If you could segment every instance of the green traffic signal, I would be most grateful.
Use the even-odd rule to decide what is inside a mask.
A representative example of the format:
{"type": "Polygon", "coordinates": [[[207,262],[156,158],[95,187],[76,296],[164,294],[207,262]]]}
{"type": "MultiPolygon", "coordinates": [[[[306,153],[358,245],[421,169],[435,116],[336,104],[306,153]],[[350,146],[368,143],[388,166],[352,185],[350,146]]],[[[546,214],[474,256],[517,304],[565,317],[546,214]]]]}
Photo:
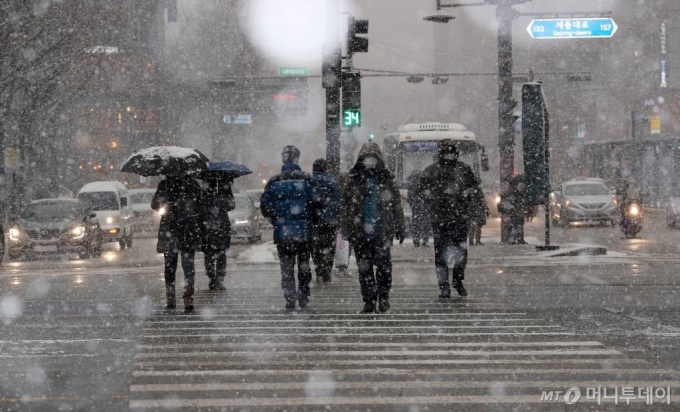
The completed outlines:
{"type": "Polygon", "coordinates": [[[343,127],[357,127],[361,125],[361,111],[358,109],[344,109],[343,112],[343,127]]]}

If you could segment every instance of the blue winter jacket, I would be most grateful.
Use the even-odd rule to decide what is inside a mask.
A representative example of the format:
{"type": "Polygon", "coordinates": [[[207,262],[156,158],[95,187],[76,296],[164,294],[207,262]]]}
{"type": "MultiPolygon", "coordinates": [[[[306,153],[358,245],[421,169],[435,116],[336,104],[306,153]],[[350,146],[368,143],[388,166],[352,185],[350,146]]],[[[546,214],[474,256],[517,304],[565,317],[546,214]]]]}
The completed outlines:
{"type": "Polygon", "coordinates": [[[317,189],[318,195],[323,205],[318,211],[316,223],[331,225],[337,225],[340,208],[341,194],[339,186],[334,179],[323,173],[314,171],[313,176],[317,183],[317,189]]]}
{"type": "Polygon", "coordinates": [[[274,243],[298,243],[307,242],[310,234],[309,230],[312,223],[312,218],[317,206],[316,195],[316,181],[308,174],[302,171],[297,164],[287,163],[282,166],[282,172],[269,180],[261,198],[261,209],[263,216],[269,220],[274,227],[274,243]]]}

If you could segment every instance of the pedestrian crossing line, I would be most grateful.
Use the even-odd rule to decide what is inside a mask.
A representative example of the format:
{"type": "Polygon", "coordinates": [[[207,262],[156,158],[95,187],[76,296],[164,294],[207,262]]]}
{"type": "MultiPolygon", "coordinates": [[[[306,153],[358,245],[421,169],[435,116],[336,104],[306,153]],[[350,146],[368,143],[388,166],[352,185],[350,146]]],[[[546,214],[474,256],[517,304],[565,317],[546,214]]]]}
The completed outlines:
{"type": "Polygon", "coordinates": [[[159,358],[164,359],[209,356],[213,359],[260,354],[264,353],[268,356],[283,356],[297,354],[302,354],[306,357],[323,356],[490,356],[554,356],[558,355],[585,356],[623,355],[623,353],[615,350],[604,349],[600,350],[514,350],[510,351],[504,350],[489,351],[477,350],[459,350],[399,351],[322,351],[311,352],[274,350],[270,351],[240,351],[218,352],[195,352],[173,353],[139,353],[137,358],[159,358]]]}
{"type": "MultiPolygon", "coordinates": [[[[526,365],[539,364],[553,364],[557,362],[561,364],[601,364],[605,362],[619,364],[628,364],[639,365],[648,363],[642,360],[622,358],[612,359],[529,359],[525,360],[515,359],[396,359],[385,359],[331,360],[323,362],[323,366],[342,365],[459,365],[484,364],[526,365]]],[[[135,363],[135,368],[153,368],[160,367],[185,368],[190,366],[203,367],[236,367],[247,368],[256,365],[280,366],[295,365],[305,365],[320,366],[319,361],[303,359],[272,361],[268,359],[254,359],[238,361],[224,361],[211,359],[203,361],[182,361],[175,364],[170,364],[166,361],[140,361],[135,363]]]]}
{"type": "MultiPolygon", "coordinates": [[[[176,391],[180,392],[193,391],[197,392],[220,391],[266,390],[302,390],[325,389],[399,389],[404,388],[421,389],[489,388],[498,385],[499,381],[463,381],[459,380],[435,381],[361,381],[353,382],[332,380],[334,381],[273,382],[239,383],[211,383],[189,384],[156,384],[130,385],[130,392],[157,392],[176,391]]],[[[556,381],[509,381],[501,383],[504,387],[525,388],[547,388],[594,387],[665,387],[680,388],[680,381],[675,380],[645,381],[615,380],[558,380],[556,381]]]]}
{"type": "MultiPolygon", "coordinates": [[[[287,319],[294,319],[299,317],[303,319],[312,318],[341,316],[346,317],[354,317],[364,319],[371,316],[370,315],[358,313],[356,311],[339,313],[332,312],[328,313],[324,312],[320,313],[304,312],[284,312],[279,311],[271,313],[251,313],[248,318],[260,318],[283,317],[287,319]]],[[[445,313],[390,313],[384,314],[380,314],[380,318],[387,319],[397,317],[406,317],[410,318],[415,317],[447,317],[470,316],[474,315],[481,316],[498,316],[502,315],[523,316],[528,315],[523,312],[467,312],[445,313]]],[[[158,311],[158,315],[153,317],[156,319],[164,319],[173,320],[177,323],[192,321],[195,317],[182,318],[175,315],[168,315],[166,310],[158,311]]],[[[235,318],[242,318],[242,315],[232,314],[217,314],[212,312],[205,316],[211,319],[234,317],[235,318]]],[[[146,323],[156,323],[157,321],[152,320],[146,323]]],[[[199,316],[201,316],[201,308],[198,308],[199,316]]]]}
{"type": "MultiPolygon", "coordinates": [[[[296,333],[295,337],[350,337],[359,338],[382,337],[417,337],[421,336],[434,337],[462,337],[485,336],[577,336],[576,332],[477,332],[455,333],[365,333],[296,333]]],[[[187,335],[183,334],[145,335],[146,339],[173,338],[179,338],[183,339],[192,338],[207,338],[212,339],[242,337],[250,338],[261,337],[291,337],[291,333],[262,333],[230,334],[224,333],[222,334],[195,334],[187,335]]]]}
{"type": "MultiPolygon", "coordinates": [[[[432,322],[432,319],[387,319],[380,317],[373,319],[297,319],[261,320],[257,319],[249,320],[195,320],[161,321],[147,322],[148,325],[179,325],[186,324],[190,325],[199,324],[248,324],[261,323],[278,325],[284,323],[302,323],[306,324],[317,323],[324,323],[328,324],[337,323],[393,323],[397,322],[402,323],[432,322]]],[[[481,322],[524,322],[543,321],[543,319],[531,318],[485,318],[472,318],[470,319],[441,319],[436,322],[441,323],[458,323],[481,322]]],[[[155,327],[148,329],[154,329],[155,327]]]]}
{"type": "MultiPolygon", "coordinates": [[[[433,396],[366,396],[308,397],[286,398],[282,397],[272,398],[220,398],[204,399],[200,398],[190,399],[166,399],[130,400],[130,409],[151,408],[196,408],[219,407],[232,407],[303,406],[320,406],[325,407],[329,406],[360,405],[364,406],[375,405],[425,405],[436,404],[440,405],[459,404],[479,404],[483,405],[498,404],[524,404],[533,403],[546,404],[539,394],[531,395],[503,395],[499,396],[489,395],[433,396]]],[[[578,404],[589,403],[596,404],[595,400],[581,399],[578,404]]],[[[613,399],[603,399],[604,403],[614,403],[613,399]]],[[[643,399],[637,402],[642,403],[643,399]]]]}
{"type": "Polygon", "coordinates": [[[666,376],[670,378],[671,373],[667,370],[656,369],[614,368],[603,368],[599,369],[583,368],[575,364],[573,369],[548,367],[544,369],[530,368],[512,369],[504,368],[479,368],[467,369],[463,368],[449,369],[392,369],[373,368],[369,369],[282,369],[249,369],[241,370],[233,369],[211,370],[136,370],[132,372],[132,377],[203,377],[220,376],[225,377],[234,376],[238,377],[245,376],[303,376],[313,379],[314,375],[348,377],[353,376],[362,377],[372,375],[397,376],[416,376],[423,375],[431,378],[464,375],[503,375],[507,376],[537,374],[571,374],[594,375],[604,374],[617,376],[625,374],[666,376]]]}
{"type": "MultiPolygon", "coordinates": [[[[540,328],[553,329],[562,327],[558,325],[459,325],[455,326],[437,325],[423,325],[421,326],[371,326],[371,330],[391,330],[395,329],[404,330],[444,330],[451,329],[455,330],[460,329],[488,329],[492,328],[501,329],[519,329],[540,328]]],[[[209,327],[187,327],[175,328],[171,327],[161,328],[144,328],[143,331],[190,331],[213,330],[217,331],[224,330],[310,330],[309,326],[302,325],[300,326],[248,326],[226,327],[217,326],[209,327]]],[[[312,326],[316,330],[365,330],[367,327],[363,326],[312,326]]]]}
{"type": "Polygon", "coordinates": [[[204,348],[208,349],[231,348],[242,348],[251,347],[264,349],[271,348],[281,348],[298,347],[306,350],[308,348],[320,348],[324,350],[334,347],[348,347],[352,348],[367,347],[371,348],[376,347],[383,348],[396,347],[400,348],[417,347],[451,348],[458,347],[474,347],[478,348],[509,347],[597,347],[605,346],[602,343],[594,341],[575,342],[563,341],[509,342],[461,342],[439,343],[425,342],[421,343],[369,342],[325,342],[321,343],[281,342],[276,342],[273,341],[264,343],[247,342],[239,343],[204,343],[152,345],[138,345],[137,347],[144,351],[148,350],[151,351],[177,349],[195,349],[204,348]]]}

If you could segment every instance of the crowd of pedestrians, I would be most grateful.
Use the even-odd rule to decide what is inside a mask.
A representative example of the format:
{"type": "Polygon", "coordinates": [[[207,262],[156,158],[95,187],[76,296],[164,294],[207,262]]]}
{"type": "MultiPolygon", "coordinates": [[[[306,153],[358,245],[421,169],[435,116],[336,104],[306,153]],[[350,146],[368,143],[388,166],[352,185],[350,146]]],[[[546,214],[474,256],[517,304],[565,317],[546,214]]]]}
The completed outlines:
{"type": "MultiPolygon", "coordinates": [[[[403,244],[406,234],[402,199],[393,173],[387,169],[379,146],[373,142],[366,142],[361,148],[356,162],[348,173],[337,180],[329,174],[327,162],[322,158],[313,162],[313,174],[304,173],[299,165],[301,151],[293,146],[283,147],[281,172],[267,182],[260,203],[262,214],[273,226],[273,240],[276,245],[281,269],[281,284],[287,310],[305,309],[309,303],[313,259],[317,282],[330,283],[338,240],[348,241],[356,256],[361,294],[364,304],[361,313],[387,312],[390,308],[390,293],[392,285],[392,267],[391,248],[395,240],[403,244]]],[[[411,230],[415,247],[427,247],[431,236],[434,241],[436,273],[442,300],[450,298],[452,287],[460,296],[468,296],[463,283],[467,261],[468,245],[481,245],[481,228],[486,222],[487,210],[479,179],[465,163],[458,161],[458,149],[452,140],[442,140],[439,145],[433,164],[421,171],[414,172],[409,179],[407,200],[413,212],[411,230]]],[[[175,275],[180,257],[185,277],[183,299],[186,310],[192,310],[195,278],[194,257],[198,250],[205,252],[206,272],[211,290],[225,290],[226,254],[230,244],[231,231],[228,214],[235,206],[230,180],[205,181],[202,188],[192,177],[167,177],[159,185],[151,205],[154,210],[165,209],[158,234],[158,252],[164,254],[167,308],[175,308],[175,275]]]]}

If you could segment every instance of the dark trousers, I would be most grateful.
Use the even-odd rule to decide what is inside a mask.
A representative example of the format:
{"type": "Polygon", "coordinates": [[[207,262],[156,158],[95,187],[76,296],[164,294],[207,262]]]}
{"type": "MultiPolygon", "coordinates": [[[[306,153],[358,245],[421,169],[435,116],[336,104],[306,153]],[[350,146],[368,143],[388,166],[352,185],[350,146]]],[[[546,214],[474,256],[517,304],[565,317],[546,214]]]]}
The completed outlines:
{"type": "Polygon", "coordinates": [[[365,237],[360,239],[353,245],[355,251],[359,272],[359,278],[363,302],[374,301],[380,296],[388,296],[391,289],[392,279],[392,265],[391,258],[390,243],[384,241],[379,237],[365,237]],[[374,275],[374,265],[376,270],[374,275]]]}
{"type": "MultiPolygon", "coordinates": [[[[180,253],[182,254],[182,259],[181,261],[185,279],[185,285],[188,287],[194,287],[195,271],[195,267],[194,263],[195,253],[194,251],[185,251],[180,253]]],[[[174,285],[175,283],[176,274],[179,257],[179,253],[171,252],[164,253],[165,268],[164,273],[166,285],[174,285]]]]}
{"type": "Polygon", "coordinates": [[[335,246],[337,238],[337,228],[333,225],[320,225],[314,230],[311,247],[312,247],[311,254],[315,266],[315,270],[317,278],[321,278],[330,279],[335,256],[335,246]]]}
{"type": "Polygon", "coordinates": [[[441,292],[450,291],[451,286],[449,282],[449,268],[452,267],[453,276],[452,277],[453,287],[456,288],[462,284],[468,256],[467,245],[465,240],[460,240],[459,236],[447,231],[435,230],[434,235],[435,258],[436,274],[441,292]]]}
{"type": "Polygon", "coordinates": [[[281,267],[281,273],[282,279],[281,283],[285,299],[289,302],[294,302],[296,298],[304,301],[308,300],[310,293],[310,288],[309,286],[312,276],[310,264],[310,255],[308,243],[281,243],[277,245],[277,249],[281,267]],[[294,272],[296,260],[298,265],[298,290],[296,294],[295,276],[294,272]]]}
{"type": "Polygon", "coordinates": [[[206,275],[210,278],[211,282],[223,280],[226,274],[226,269],[227,261],[226,250],[222,250],[209,248],[204,251],[206,275]]]}
{"type": "Polygon", "coordinates": [[[479,244],[481,243],[482,225],[479,225],[475,223],[470,223],[468,229],[468,240],[470,245],[479,244]]]}

